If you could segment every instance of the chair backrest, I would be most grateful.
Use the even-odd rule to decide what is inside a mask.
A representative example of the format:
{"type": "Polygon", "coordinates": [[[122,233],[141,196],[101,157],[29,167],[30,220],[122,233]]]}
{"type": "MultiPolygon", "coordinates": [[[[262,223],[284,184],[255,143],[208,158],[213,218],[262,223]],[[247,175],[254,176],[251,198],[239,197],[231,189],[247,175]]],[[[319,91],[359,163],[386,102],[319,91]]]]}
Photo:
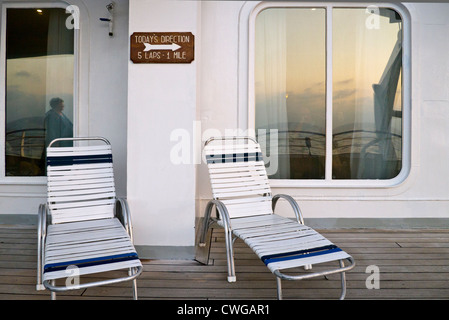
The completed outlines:
{"type": "Polygon", "coordinates": [[[50,211],[52,224],[99,219],[114,217],[115,193],[111,146],[107,140],[100,138],[74,138],[74,140],[103,140],[106,144],[99,145],[64,147],[52,147],[52,143],[47,149],[47,203],[50,211]]]}
{"type": "Polygon", "coordinates": [[[226,206],[228,210],[230,218],[246,217],[251,216],[268,214],[272,214],[271,199],[271,191],[260,147],[256,140],[248,137],[232,137],[230,138],[212,138],[207,141],[204,148],[204,153],[207,162],[212,190],[214,199],[221,200],[226,206]]]}

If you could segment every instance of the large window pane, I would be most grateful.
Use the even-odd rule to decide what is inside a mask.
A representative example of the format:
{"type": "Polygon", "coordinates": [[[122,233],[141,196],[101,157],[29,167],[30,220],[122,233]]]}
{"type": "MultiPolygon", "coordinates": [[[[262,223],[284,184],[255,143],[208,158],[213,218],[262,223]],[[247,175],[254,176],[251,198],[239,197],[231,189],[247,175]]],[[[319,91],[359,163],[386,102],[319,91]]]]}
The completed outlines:
{"type": "Polygon", "coordinates": [[[265,153],[268,157],[267,172],[271,178],[290,179],[325,179],[325,138],[326,66],[325,9],[319,8],[268,8],[259,13],[256,20],[255,51],[255,92],[256,112],[255,126],[258,142],[267,149],[265,153]]]}
{"type": "Polygon", "coordinates": [[[29,8],[11,8],[7,10],[6,31],[6,125],[5,158],[6,176],[41,176],[45,174],[45,148],[49,141],[58,137],[68,137],[73,136],[73,99],[74,75],[74,36],[73,29],[67,29],[65,23],[68,16],[64,9],[54,8],[33,9],[29,8]]]}
{"type": "Polygon", "coordinates": [[[402,58],[402,26],[400,17],[393,9],[371,8],[334,8],[333,13],[333,162],[332,174],[334,179],[389,179],[399,175],[402,163],[402,89],[401,80],[402,58]]]}

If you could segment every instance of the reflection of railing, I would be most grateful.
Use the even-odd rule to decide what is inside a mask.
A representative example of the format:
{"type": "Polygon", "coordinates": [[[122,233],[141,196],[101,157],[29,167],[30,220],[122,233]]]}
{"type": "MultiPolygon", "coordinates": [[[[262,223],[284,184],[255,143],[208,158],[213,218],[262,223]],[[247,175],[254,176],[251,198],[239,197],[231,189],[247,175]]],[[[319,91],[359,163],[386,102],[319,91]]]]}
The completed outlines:
{"type": "MultiPolygon", "coordinates": [[[[332,166],[331,170],[333,179],[389,179],[394,177],[400,172],[402,165],[402,135],[393,133],[359,129],[340,132],[332,135],[332,166]]],[[[276,157],[276,152],[279,164],[288,167],[288,179],[324,179],[325,175],[326,143],[326,135],[321,133],[306,131],[273,131],[258,135],[258,141],[263,149],[276,157]]]]}
{"type": "Polygon", "coordinates": [[[28,128],[26,129],[17,130],[11,131],[6,133],[6,156],[16,156],[20,157],[36,159],[41,159],[43,151],[45,147],[45,130],[42,128],[28,128]]]}
{"type": "Polygon", "coordinates": [[[6,176],[41,176],[45,175],[44,155],[45,143],[45,132],[43,128],[29,128],[25,129],[10,131],[6,133],[6,144],[5,148],[6,158],[5,156],[6,165],[5,172],[6,176]]]}
{"type": "MultiPolygon", "coordinates": [[[[348,153],[366,153],[369,148],[377,145],[380,140],[390,140],[395,150],[402,150],[402,135],[389,132],[383,132],[379,131],[358,129],[359,130],[350,130],[332,134],[333,144],[333,155],[348,153]]],[[[326,145],[326,137],[324,133],[308,131],[288,130],[290,131],[273,131],[267,130],[267,132],[258,136],[259,143],[266,143],[268,149],[271,134],[276,134],[279,138],[288,134],[288,144],[285,138],[278,140],[279,153],[319,155],[324,157],[326,145]]],[[[378,153],[380,152],[371,149],[370,152],[378,153]]]]}
{"type": "Polygon", "coordinates": [[[279,137],[285,137],[286,133],[288,136],[288,144],[286,140],[282,138],[278,140],[278,152],[281,154],[300,154],[319,155],[324,156],[325,152],[325,135],[324,133],[308,131],[290,130],[288,131],[267,131],[266,134],[258,134],[258,140],[261,145],[266,145],[266,148],[270,148],[269,144],[272,138],[270,134],[276,135],[279,137]],[[263,140],[265,135],[265,141],[263,140]]]}
{"type": "Polygon", "coordinates": [[[334,134],[333,133],[333,137],[344,134],[347,134],[352,133],[350,134],[357,133],[372,133],[380,135],[389,135],[394,136],[400,138],[402,138],[402,135],[393,133],[391,132],[384,132],[380,131],[368,130],[359,129],[357,130],[350,130],[341,132],[334,134]]]}
{"type": "Polygon", "coordinates": [[[336,133],[338,134],[333,134],[333,154],[335,155],[347,153],[355,154],[356,153],[360,154],[363,159],[367,153],[381,154],[385,153],[380,149],[381,142],[389,142],[395,151],[399,151],[396,156],[400,158],[401,157],[402,143],[402,135],[389,132],[385,132],[373,130],[352,130],[336,133]]]}

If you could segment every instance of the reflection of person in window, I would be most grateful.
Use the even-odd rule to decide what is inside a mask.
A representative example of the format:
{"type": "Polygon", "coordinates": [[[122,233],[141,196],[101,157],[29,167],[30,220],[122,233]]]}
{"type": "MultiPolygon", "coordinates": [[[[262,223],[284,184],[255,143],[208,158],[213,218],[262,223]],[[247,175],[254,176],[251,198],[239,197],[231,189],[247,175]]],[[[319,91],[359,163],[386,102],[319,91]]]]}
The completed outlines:
{"type": "MultiPolygon", "coordinates": [[[[64,138],[73,137],[73,125],[71,121],[65,116],[63,112],[64,106],[64,101],[60,98],[54,98],[50,100],[51,110],[48,111],[45,116],[46,143],[47,147],[53,139],[60,138],[64,138]]],[[[70,142],[59,143],[59,146],[69,146],[73,144],[70,142]]]]}

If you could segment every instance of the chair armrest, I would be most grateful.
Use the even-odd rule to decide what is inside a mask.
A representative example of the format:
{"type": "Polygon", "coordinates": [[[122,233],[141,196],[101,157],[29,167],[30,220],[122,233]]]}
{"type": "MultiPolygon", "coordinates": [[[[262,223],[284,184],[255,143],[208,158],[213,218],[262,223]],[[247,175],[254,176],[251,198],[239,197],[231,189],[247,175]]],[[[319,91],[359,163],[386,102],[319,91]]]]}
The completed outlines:
{"type": "Polygon", "coordinates": [[[119,220],[122,224],[130,237],[131,241],[132,242],[133,242],[132,231],[132,224],[130,212],[127,200],[123,198],[118,198],[116,199],[115,210],[115,215],[119,220]]]}
{"type": "Polygon", "coordinates": [[[199,242],[199,246],[205,246],[205,236],[210,224],[210,218],[212,211],[213,207],[215,206],[218,212],[220,217],[223,221],[223,223],[224,229],[228,232],[232,231],[231,226],[230,219],[228,211],[225,205],[221,201],[217,200],[214,199],[209,201],[206,207],[205,212],[203,226],[203,228],[199,242]]]}
{"type": "Polygon", "coordinates": [[[297,203],[291,196],[284,194],[278,194],[272,197],[272,206],[273,212],[274,212],[277,201],[281,198],[282,198],[288,201],[292,208],[295,214],[297,220],[300,224],[304,225],[304,220],[300,209],[298,204],[297,203]]]}

